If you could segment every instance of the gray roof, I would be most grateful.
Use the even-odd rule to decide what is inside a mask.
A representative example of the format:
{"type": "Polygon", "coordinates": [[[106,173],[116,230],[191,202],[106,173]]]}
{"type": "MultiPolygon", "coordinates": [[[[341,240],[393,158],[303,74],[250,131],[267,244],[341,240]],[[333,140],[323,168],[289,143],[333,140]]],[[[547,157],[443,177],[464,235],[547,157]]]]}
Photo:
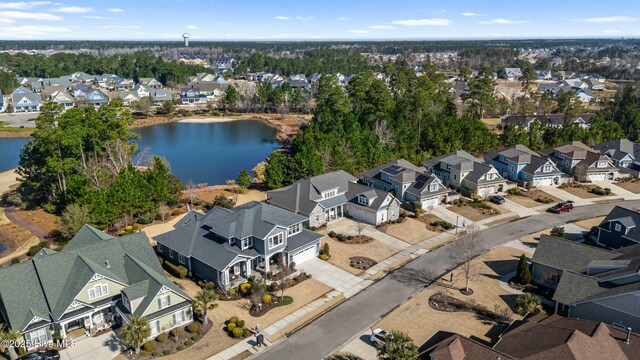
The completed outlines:
{"type": "Polygon", "coordinates": [[[562,175],[563,173],[557,167],[550,159],[535,155],[532,155],[530,161],[522,170],[525,173],[533,175],[562,175]],[[550,172],[543,172],[538,169],[547,163],[550,162],[555,166],[555,170],[550,172]]]}
{"type": "Polygon", "coordinates": [[[597,226],[604,229],[611,230],[610,225],[612,221],[619,221],[629,230],[624,236],[639,243],[640,243],[640,213],[634,210],[619,206],[615,206],[600,224],[597,226]]]}
{"type": "Polygon", "coordinates": [[[440,187],[437,191],[434,192],[430,190],[430,185],[434,182],[439,182],[439,179],[435,175],[431,174],[424,173],[420,173],[416,178],[414,183],[407,188],[406,192],[413,195],[417,197],[432,196],[440,194],[445,194],[449,192],[448,188],[444,186],[440,187]]]}
{"type": "Polygon", "coordinates": [[[416,173],[422,173],[426,172],[426,168],[417,166],[404,159],[398,159],[379,166],[373,169],[364,172],[363,175],[372,178],[382,181],[382,172],[389,174],[392,179],[401,183],[411,182],[415,181],[416,173]]]}
{"type": "Polygon", "coordinates": [[[288,237],[287,241],[287,245],[285,249],[288,252],[290,252],[303,247],[312,243],[316,242],[321,239],[324,235],[305,229],[301,232],[292,236],[288,237]]]}
{"type": "Polygon", "coordinates": [[[31,103],[36,104],[37,104],[41,103],[41,99],[42,100],[40,95],[35,93],[25,93],[21,94],[16,94],[12,96],[12,100],[14,104],[14,106],[17,106],[20,101],[24,98],[27,98],[31,103]]]}
{"type": "MultiPolygon", "coordinates": [[[[369,199],[370,203],[367,207],[376,211],[382,208],[385,200],[390,194],[388,192],[356,183],[349,183],[349,189],[346,195],[349,201],[360,206],[366,206],[357,202],[357,197],[360,195],[364,195],[369,199]]],[[[396,198],[394,201],[398,201],[396,198]]]]}
{"type": "Polygon", "coordinates": [[[576,242],[547,235],[542,235],[531,261],[543,265],[562,270],[567,270],[581,273],[586,272],[589,264],[593,259],[606,260],[611,260],[621,255],[616,252],[578,243],[576,242]]]}
{"type": "Polygon", "coordinates": [[[501,175],[496,173],[496,177],[492,180],[483,179],[482,177],[493,169],[493,166],[491,165],[478,162],[473,162],[473,166],[470,173],[463,180],[476,184],[484,184],[500,182],[504,181],[501,175]]]}
{"type": "Polygon", "coordinates": [[[443,171],[447,171],[445,166],[444,169],[441,164],[450,165],[452,169],[453,167],[461,171],[469,171],[473,169],[473,163],[481,161],[467,152],[463,150],[458,150],[429,160],[424,162],[425,167],[428,169],[434,169],[438,168],[443,171]]]}
{"type": "Polygon", "coordinates": [[[631,141],[627,139],[620,139],[602,143],[594,146],[594,150],[595,149],[607,155],[611,158],[617,160],[622,160],[625,156],[630,155],[634,159],[636,158],[636,154],[640,154],[640,145],[631,141]]]}

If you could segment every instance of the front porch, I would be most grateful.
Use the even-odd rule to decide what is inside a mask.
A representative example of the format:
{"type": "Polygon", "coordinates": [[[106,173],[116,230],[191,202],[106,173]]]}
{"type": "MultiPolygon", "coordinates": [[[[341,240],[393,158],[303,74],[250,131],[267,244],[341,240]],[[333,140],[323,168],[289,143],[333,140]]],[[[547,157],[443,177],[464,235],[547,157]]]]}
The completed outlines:
{"type": "Polygon", "coordinates": [[[288,265],[287,256],[284,256],[284,251],[282,251],[277,253],[265,256],[259,256],[255,258],[241,261],[229,266],[223,271],[219,273],[220,283],[226,288],[231,288],[239,285],[243,283],[249,282],[249,278],[253,276],[261,276],[266,277],[268,273],[274,274],[278,272],[278,265],[282,260],[287,267],[288,265]]]}
{"type": "Polygon", "coordinates": [[[55,328],[60,331],[60,337],[63,339],[70,338],[78,340],[93,336],[99,333],[103,333],[116,327],[122,323],[115,311],[115,305],[110,303],[105,306],[93,309],[91,311],[63,318],[55,328]]]}
{"type": "Polygon", "coordinates": [[[345,204],[340,205],[328,208],[325,211],[325,221],[328,223],[344,217],[345,214],[344,209],[345,204]]]}

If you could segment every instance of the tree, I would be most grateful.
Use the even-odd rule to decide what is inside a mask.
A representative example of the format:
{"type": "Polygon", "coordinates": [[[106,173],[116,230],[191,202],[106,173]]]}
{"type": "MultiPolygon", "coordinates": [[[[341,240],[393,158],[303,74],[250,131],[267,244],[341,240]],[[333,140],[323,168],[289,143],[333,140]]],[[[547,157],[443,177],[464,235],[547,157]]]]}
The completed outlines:
{"type": "Polygon", "coordinates": [[[239,174],[237,180],[238,183],[240,187],[246,189],[250,186],[252,181],[251,177],[247,171],[246,170],[242,170],[239,174]]]}
{"type": "Polygon", "coordinates": [[[65,208],[59,220],[60,231],[65,239],[70,239],[86,224],[91,223],[91,216],[90,209],[86,206],[75,204],[71,204],[65,208]]]}
{"type": "Polygon", "coordinates": [[[148,321],[146,318],[134,315],[130,319],[128,323],[124,324],[121,330],[121,336],[124,342],[134,347],[136,354],[139,354],[141,345],[151,334],[151,329],[148,321]]]}
{"type": "Polygon", "coordinates": [[[550,233],[550,235],[555,237],[564,238],[565,236],[565,230],[563,227],[557,226],[555,227],[553,227],[550,233]]]}
{"type": "Polygon", "coordinates": [[[175,110],[175,105],[172,99],[168,101],[165,101],[160,108],[160,112],[163,114],[168,115],[172,114],[175,110]]]}
{"type": "Polygon", "coordinates": [[[131,101],[130,105],[130,109],[135,113],[141,114],[146,116],[153,105],[153,100],[149,97],[144,97],[139,100],[131,101]]]}
{"type": "Polygon", "coordinates": [[[240,99],[239,93],[234,85],[229,85],[226,90],[222,103],[225,111],[234,111],[237,109],[237,105],[240,99]]]}
{"type": "Polygon", "coordinates": [[[184,332],[183,328],[179,326],[171,330],[171,332],[173,336],[176,343],[180,343],[180,340],[184,332]]]}
{"type": "Polygon", "coordinates": [[[0,324],[0,351],[7,351],[11,359],[17,359],[18,357],[13,346],[8,346],[9,342],[15,341],[21,338],[21,334],[16,331],[9,329],[5,324],[0,324]]]}
{"type": "Polygon", "coordinates": [[[207,312],[216,308],[219,305],[215,302],[218,300],[218,295],[212,290],[204,288],[198,292],[194,298],[193,305],[193,310],[202,316],[202,321],[204,325],[208,324],[207,312]]]}
{"type": "Polygon", "coordinates": [[[265,279],[261,278],[257,278],[252,282],[251,291],[251,300],[254,306],[260,307],[263,301],[265,294],[267,294],[267,287],[265,281],[265,279]]]}
{"type": "Polygon", "coordinates": [[[476,268],[472,262],[478,250],[478,233],[475,226],[469,226],[466,232],[462,237],[451,244],[451,257],[455,262],[460,264],[460,268],[465,279],[464,293],[468,295],[473,292],[469,290],[469,283],[476,273],[476,268]]]}
{"type": "Polygon", "coordinates": [[[521,315],[532,313],[538,313],[544,310],[540,299],[528,293],[525,294],[521,295],[516,299],[516,312],[521,315]]]}
{"type": "Polygon", "coordinates": [[[275,280],[278,285],[278,287],[281,291],[281,298],[284,298],[285,289],[290,286],[290,281],[289,277],[293,272],[290,266],[287,265],[284,258],[284,255],[280,255],[278,259],[277,266],[278,271],[274,274],[275,280]]]}
{"type": "Polygon", "coordinates": [[[517,282],[522,285],[526,285],[530,283],[531,279],[531,273],[527,259],[526,255],[522,254],[518,263],[516,277],[517,282]]]}
{"type": "Polygon", "coordinates": [[[493,71],[488,67],[486,66],[481,69],[477,78],[470,79],[469,84],[469,92],[463,96],[463,100],[467,101],[470,105],[472,112],[476,118],[482,119],[487,108],[492,106],[495,102],[494,93],[494,88],[493,71]]]}
{"type": "Polygon", "coordinates": [[[171,209],[169,206],[165,205],[162,205],[158,207],[158,214],[163,222],[164,222],[167,216],[171,213],[171,209]]]}
{"type": "Polygon", "coordinates": [[[405,333],[398,331],[392,331],[384,337],[384,344],[380,345],[376,344],[378,359],[385,360],[412,360],[418,358],[418,349],[411,338],[405,333]]]}
{"type": "Polygon", "coordinates": [[[213,199],[212,203],[212,207],[217,206],[230,209],[234,207],[236,203],[233,199],[228,198],[224,195],[223,194],[219,194],[213,199]]]}
{"type": "Polygon", "coordinates": [[[274,152],[269,156],[267,165],[264,172],[266,181],[267,188],[272,189],[280,188],[286,184],[288,175],[287,166],[290,160],[288,156],[280,152],[274,152]]]}
{"type": "Polygon", "coordinates": [[[362,222],[357,222],[357,231],[359,236],[362,236],[362,233],[366,227],[366,225],[362,222]]]}

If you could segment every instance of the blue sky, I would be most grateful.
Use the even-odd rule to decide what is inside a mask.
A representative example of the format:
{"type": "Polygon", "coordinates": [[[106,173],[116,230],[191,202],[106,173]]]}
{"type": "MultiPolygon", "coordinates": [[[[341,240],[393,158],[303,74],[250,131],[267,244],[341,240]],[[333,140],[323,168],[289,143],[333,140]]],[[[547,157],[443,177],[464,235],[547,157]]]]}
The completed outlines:
{"type": "Polygon", "coordinates": [[[63,3],[50,1],[0,2],[0,39],[97,40],[179,40],[184,32],[190,33],[193,40],[311,40],[458,39],[482,38],[487,39],[596,37],[601,38],[640,37],[640,0],[521,0],[517,1],[479,0],[315,0],[226,0],[112,0],[90,1],[70,0],[63,3]]]}

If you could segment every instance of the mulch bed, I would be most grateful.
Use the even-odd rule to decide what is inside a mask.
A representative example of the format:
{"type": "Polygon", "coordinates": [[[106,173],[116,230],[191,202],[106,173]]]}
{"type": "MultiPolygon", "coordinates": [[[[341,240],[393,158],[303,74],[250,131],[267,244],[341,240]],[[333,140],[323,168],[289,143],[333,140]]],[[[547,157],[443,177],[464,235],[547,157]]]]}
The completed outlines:
{"type": "Polygon", "coordinates": [[[333,232],[329,232],[328,236],[336,240],[346,244],[357,245],[366,244],[376,240],[371,237],[365,235],[347,236],[333,232]]]}
{"type": "Polygon", "coordinates": [[[357,257],[352,257],[348,260],[350,260],[350,266],[357,269],[363,270],[367,270],[373,266],[377,264],[377,262],[371,259],[366,257],[356,256],[357,257]]]}
{"type": "Polygon", "coordinates": [[[431,296],[428,302],[430,307],[436,311],[451,312],[470,312],[499,323],[508,323],[512,320],[510,317],[503,314],[497,313],[488,309],[483,306],[469,303],[441,293],[438,293],[431,296]]]}
{"type": "MultiPolygon", "coordinates": [[[[164,342],[157,341],[157,336],[155,340],[149,340],[148,342],[155,342],[155,349],[151,351],[147,351],[147,355],[145,356],[134,353],[133,349],[128,349],[120,354],[131,360],[137,360],[152,359],[161,356],[179,352],[176,347],[180,346],[182,350],[186,349],[199,341],[213,326],[213,322],[209,320],[206,326],[198,321],[199,329],[197,333],[193,334],[187,331],[187,326],[183,326],[183,333],[177,341],[173,336],[169,335],[168,340],[164,342]],[[192,344],[187,347],[186,342],[192,342],[192,344]],[[164,354],[165,350],[167,350],[168,354],[164,354]],[[194,336],[197,341],[193,341],[194,336]]],[[[144,347],[141,347],[141,354],[144,350],[144,347]]]]}
{"type": "Polygon", "coordinates": [[[256,306],[252,306],[249,311],[249,314],[254,317],[259,317],[265,315],[269,311],[280,306],[284,306],[289,305],[294,301],[292,297],[286,295],[282,298],[275,294],[271,294],[272,298],[272,302],[268,304],[263,303],[260,307],[256,306]]]}

